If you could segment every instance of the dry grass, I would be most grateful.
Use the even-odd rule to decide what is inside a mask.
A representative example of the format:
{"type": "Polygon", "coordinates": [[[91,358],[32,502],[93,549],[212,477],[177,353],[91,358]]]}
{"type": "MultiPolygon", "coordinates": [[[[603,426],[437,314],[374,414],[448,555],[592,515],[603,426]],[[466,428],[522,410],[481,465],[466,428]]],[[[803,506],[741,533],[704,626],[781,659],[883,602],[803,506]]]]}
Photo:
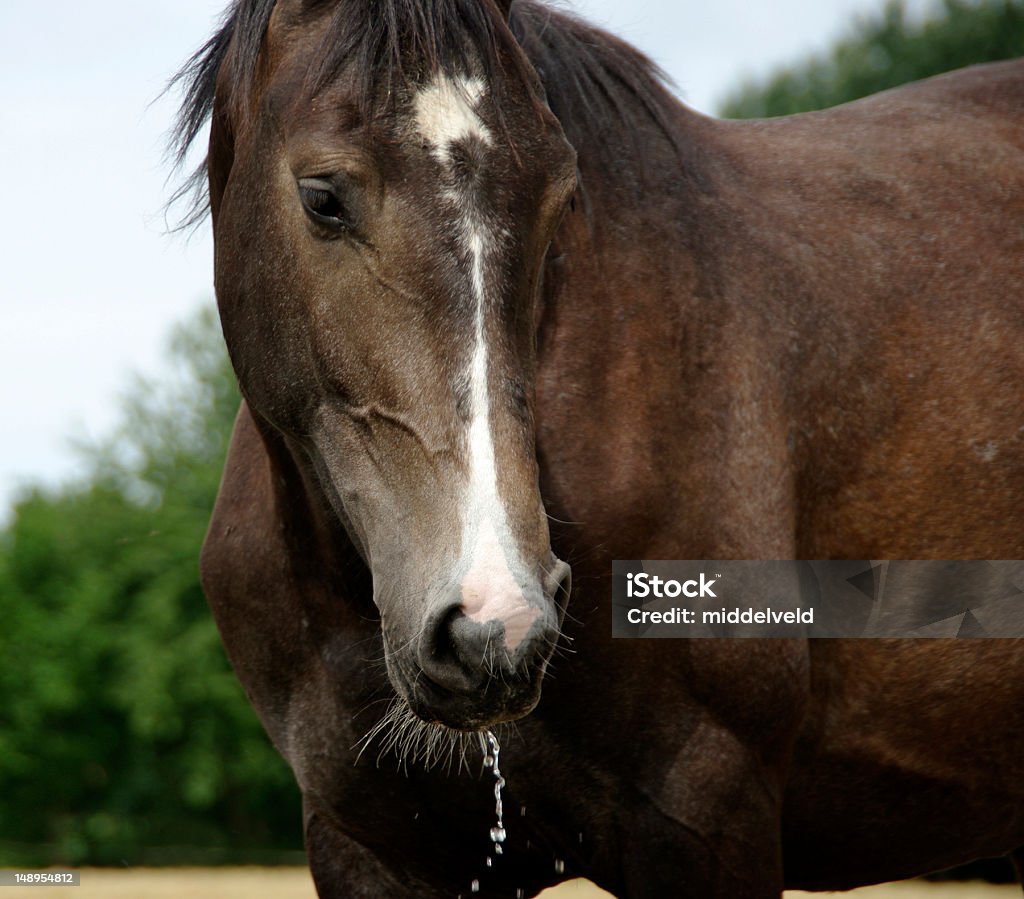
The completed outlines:
{"type": "MultiPolygon", "coordinates": [[[[82,869],[80,886],[69,893],[66,887],[34,887],[30,894],[16,893],[29,899],[94,899],[316,899],[309,873],[305,868],[272,868],[245,867],[237,868],[107,869],[82,869]]],[[[811,894],[788,892],[785,899],[807,896],[840,895],[857,899],[1008,899],[1021,897],[1020,888],[1015,886],[998,887],[980,883],[934,884],[915,881],[871,887],[841,894],[811,894]]],[[[573,881],[542,893],[543,899],[607,899],[609,894],[584,881],[573,881]]],[[[10,890],[0,886],[0,896],[11,895],[10,890]]]]}
{"type": "MultiPolygon", "coordinates": [[[[1012,899],[1021,899],[1021,890],[1017,885],[995,886],[980,882],[937,884],[921,881],[910,881],[867,887],[843,893],[809,893],[798,891],[787,891],[784,899],[810,899],[814,897],[850,897],[854,899],[1012,899]]],[[[564,884],[540,894],[545,899],[606,899],[611,895],[583,880],[564,884]]]]}

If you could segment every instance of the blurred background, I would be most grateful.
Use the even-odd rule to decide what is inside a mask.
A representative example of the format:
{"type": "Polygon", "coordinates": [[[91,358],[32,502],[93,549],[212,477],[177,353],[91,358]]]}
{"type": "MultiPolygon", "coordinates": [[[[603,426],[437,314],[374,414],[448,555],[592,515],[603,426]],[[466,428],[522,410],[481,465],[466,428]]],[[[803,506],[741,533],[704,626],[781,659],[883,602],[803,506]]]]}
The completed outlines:
{"type": "MultiPolygon", "coordinates": [[[[169,78],[213,29],[220,15],[220,0],[180,0],[175,4],[10,0],[0,7],[0,128],[8,212],[0,221],[3,264],[0,382],[5,386],[0,444],[0,866],[302,863],[299,801],[289,772],[270,747],[228,666],[198,583],[197,555],[214,497],[238,395],[221,343],[212,301],[212,247],[206,222],[192,235],[169,234],[164,204],[184,174],[170,171],[163,145],[179,97],[160,94],[169,78]]],[[[873,0],[780,0],[775,3],[579,0],[571,8],[641,46],[667,71],[682,99],[702,112],[732,117],[771,116],[824,107],[970,63],[1024,55],[1024,0],[919,0],[882,4],[873,0]]]]}

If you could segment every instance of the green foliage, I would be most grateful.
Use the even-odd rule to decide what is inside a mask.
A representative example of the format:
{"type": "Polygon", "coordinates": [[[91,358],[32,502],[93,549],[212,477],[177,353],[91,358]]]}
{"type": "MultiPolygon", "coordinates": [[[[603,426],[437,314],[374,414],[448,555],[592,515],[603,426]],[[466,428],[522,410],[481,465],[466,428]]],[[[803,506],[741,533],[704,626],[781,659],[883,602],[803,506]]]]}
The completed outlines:
{"type": "Polygon", "coordinates": [[[287,768],[269,744],[227,662],[198,581],[197,557],[211,510],[239,397],[211,310],[176,332],[171,349],[177,377],[166,387],[139,378],[126,397],[122,427],[101,445],[82,449],[89,463],[84,481],[55,491],[34,490],[18,504],[11,524],[0,537],[0,618],[5,629],[0,661],[0,865],[159,863],[176,861],[273,860],[281,850],[297,850],[300,826],[297,792],[287,768]]]}
{"type": "Polygon", "coordinates": [[[826,54],[780,70],[760,84],[748,82],[723,103],[721,110],[723,116],[736,118],[777,116],[830,107],[885,89],[975,63],[1012,58],[1024,55],[1024,0],[946,0],[923,21],[909,20],[902,0],[891,0],[880,14],[858,21],[853,29],[826,54]]]}

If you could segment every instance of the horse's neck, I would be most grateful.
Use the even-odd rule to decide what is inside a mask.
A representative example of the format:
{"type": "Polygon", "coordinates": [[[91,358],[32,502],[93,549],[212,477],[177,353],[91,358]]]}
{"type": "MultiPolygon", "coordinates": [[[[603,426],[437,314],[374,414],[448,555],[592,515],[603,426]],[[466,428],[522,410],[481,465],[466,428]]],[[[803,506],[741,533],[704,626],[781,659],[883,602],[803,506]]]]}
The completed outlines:
{"type": "Polygon", "coordinates": [[[613,130],[599,151],[586,146],[579,149],[580,180],[579,201],[560,229],[555,243],[572,273],[565,286],[570,296],[583,291],[581,302],[606,304],[605,312],[615,315],[627,297],[632,298],[634,314],[639,308],[638,301],[657,293],[662,300],[650,309],[654,315],[665,315],[664,300],[670,295],[682,303],[687,297],[701,231],[701,213],[715,192],[705,144],[706,120],[680,105],[666,111],[667,123],[640,116],[613,130]]]}

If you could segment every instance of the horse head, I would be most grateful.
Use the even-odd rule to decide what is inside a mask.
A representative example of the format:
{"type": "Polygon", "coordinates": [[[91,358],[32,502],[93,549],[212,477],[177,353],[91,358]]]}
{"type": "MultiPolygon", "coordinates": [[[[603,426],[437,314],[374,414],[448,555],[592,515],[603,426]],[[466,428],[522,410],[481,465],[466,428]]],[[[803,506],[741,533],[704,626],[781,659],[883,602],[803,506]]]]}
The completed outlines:
{"type": "Polygon", "coordinates": [[[215,286],[225,338],[244,395],[257,420],[281,435],[372,573],[373,601],[379,611],[388,676],[396,692],[420,718],[467,731],[524,715],[536,705],[546,664],[558,637],[570,583],[569,567],[553,554],[538,479],[534,429],[534,380],[541,274],[545,253],[576,184],[575,155],[545,102],[539,80],[511,35],[501,3],[458,0],[440,4],[404,4],[404,21],[383,21],[368,2],[317,3],[283,0],[266,7],[261,41],[246,51],[244,22],[236,26],[218,75],[209,160],[210,195],[216,247],[215,286]],[[457,33],[433,21],[451,21],[451,6],[464,27],[457,33]]]}

